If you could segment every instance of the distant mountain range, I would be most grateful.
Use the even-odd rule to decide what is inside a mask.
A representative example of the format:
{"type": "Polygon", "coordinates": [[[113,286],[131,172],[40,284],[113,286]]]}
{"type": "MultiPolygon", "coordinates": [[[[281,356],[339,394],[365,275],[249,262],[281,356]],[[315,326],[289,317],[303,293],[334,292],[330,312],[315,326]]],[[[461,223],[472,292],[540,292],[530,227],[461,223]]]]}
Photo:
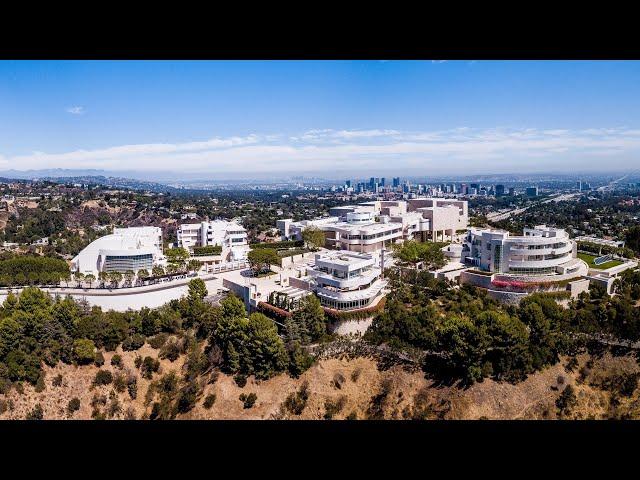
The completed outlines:
{"type": "Polygon", "coordinates": [[[25,181],[28,180],[46,180],[58,183],[71,183],[94,184],[111,187],[160,192],[174,191],[179,189],[157,182],[109,175],[108,173],[102,174],[96,170],[76,170],[53,169],[49,170],[35,170],[25,171],[11,170],[0,172],[0,180],[5,182],[13,180],[25,181]]]}
{"type": "Polygon", "coordinates": [[[211,178],[217,176],[211,173],[152,171],[145,172],[135,171],[110,171],[94,169],[70,169],[55,168],[51,169],[27,170],[10,169],[0,172],[0,176],[9,179],[32,180],[49,180],[57,182],[90,183],[123,188],[140,189],[158,192],[175,191],[201,191],[219,187],[227,188],[233,186],[242,187],[271,184],[293,184],[298,183],[322,185],[341,184],[347,179],[367,181],[370,176],[385,177],[390,182],[392,177],[398,176],[413,183],[469,182],[475,181],[496,183],[501,182],[571,181],[577,179],[587,180],[596,179],[613,175],[604,173],[598,174],[590,173],[586,174],[548,173],[511,173],[476,175],[429,175],[429,171],[421,171],[417,169],[412,172],[385,173],[373,171],[369,172],[360,172],[356,175],[350,175],[346,172],[328,172],[324,175],[312,174],[294,174],[288,177],[278,176],[252,175],[249,179],[246,173],[225,173],[223,177],[211,178]]]}

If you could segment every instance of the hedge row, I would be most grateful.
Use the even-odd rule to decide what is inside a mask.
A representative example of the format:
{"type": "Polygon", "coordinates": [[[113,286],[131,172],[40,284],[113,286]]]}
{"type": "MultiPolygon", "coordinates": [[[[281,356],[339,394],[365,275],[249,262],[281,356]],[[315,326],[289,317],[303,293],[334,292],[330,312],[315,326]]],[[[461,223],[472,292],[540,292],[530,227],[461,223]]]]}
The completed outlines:
{"type": "Polygon", "coordinates": [[[269,248],[274,249],[299,248],[304,246],[304,240],[291,240],[289,241],[282,241],[270,243],[266,242],[250,244],[250,249],[269,248]]]}
{"type": "Polygon", "coordinates": [[[222,247],[218,245],[215,246],[209,246],[193,247],[193,256],[218,255],[222,253],[222,247]]]}

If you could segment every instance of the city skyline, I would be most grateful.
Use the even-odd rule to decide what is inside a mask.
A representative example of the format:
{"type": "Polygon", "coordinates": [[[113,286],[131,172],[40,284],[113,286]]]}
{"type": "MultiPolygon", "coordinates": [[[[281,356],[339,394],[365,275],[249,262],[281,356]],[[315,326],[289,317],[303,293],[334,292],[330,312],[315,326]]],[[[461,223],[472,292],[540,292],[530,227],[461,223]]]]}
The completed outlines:
{"type": "Polygon", "coordinates": [[[640,149],[640,62],[593,61],[565,62],[517,61],[412,61],[160,62],[138,61],[112,62],[3,62],[0,70],[0,171],[59,168],[190,176],[263,178],[302,174],[339,178],[367,171],[377,175],[458,175],[532,173],[618,172],[635,170],[640,149]]]}

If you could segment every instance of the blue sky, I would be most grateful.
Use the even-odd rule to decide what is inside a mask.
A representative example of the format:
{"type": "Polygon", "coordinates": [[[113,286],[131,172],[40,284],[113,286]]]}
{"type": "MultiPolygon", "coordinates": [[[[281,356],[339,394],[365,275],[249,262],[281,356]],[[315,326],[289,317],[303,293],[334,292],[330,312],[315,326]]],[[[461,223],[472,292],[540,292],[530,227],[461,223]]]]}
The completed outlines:
{"type": "Polygon", "coordinates": [[[102,61],[0,61],[0,169],[91,168],[110,170],[224,172],[345,172],[365,170],[373,172],[480,173],[593,170],[640,168],[640,62],[610,61],[573,62],[555,61],[424,61],[223,61],[178,62],[102,61]]]}

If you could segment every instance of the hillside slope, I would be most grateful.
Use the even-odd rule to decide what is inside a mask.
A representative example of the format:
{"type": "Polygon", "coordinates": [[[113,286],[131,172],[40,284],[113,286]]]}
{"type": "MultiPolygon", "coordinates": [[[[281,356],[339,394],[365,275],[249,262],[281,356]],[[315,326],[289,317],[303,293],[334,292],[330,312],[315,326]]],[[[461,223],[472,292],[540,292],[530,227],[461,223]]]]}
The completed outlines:
{"type": "MultiPolygon", "coordinates": [[[[626,375],[636,375],[639,369],[635,360],[629,356],[614,357],[608,354],[596,359],[581,355],[572,373],[565,368],[566,360],[538,373],[515,385],[488,380],[465,389],[454,386],[439,386],[424,377],[422,372],[395,366],[381,372],[372,358],[322,360],[297,379],[283,374],[263,382],[250,378],[242,389],[230,376],[219,374],[215,382],[208,384],[192,410],[176,417],[180,419],[322,419],[326,416],[336,419],[352,418],[421,419],[558,419],[559,413],[556,401],[566,386],[571,385],[575,391],[575,399],[563,418],[638,418],[640,412],[637,387],[630,395],[616,393],[613,379],[626,375]],[[297,403],[303,409],[299,414],[286,407],[287,399],[304,390],[304,384],[308,384],[308,400],[297,403]],[[256,402],[251,408],[245,408],[239,397],[243,394],[257,394],[256,402]],[[217,398],[210,409],[203,407],[204,399],[211,393],[217,398]]],[[[133,400],[128,392],[117,393],[112,385],[91,387],[98,368],[94,365],[81,367],[60,364],[53,368],[46,367],[45,390],[38,392],[32,385],[22,385],[23,393],[14,388],[0,397],[0,419],[23,419],[40,403],[44,419],[92,419],[92,400],[98,398],[98,408],[110,418],[147,418],[151,410],[151,400],[144,401],[151,381],[143,378],[134,364],[136,355],[157,357],[158,351],[146,345],[136,352],[106,352],[103,369],[116,373],[128,372],[137,376],[137,396],[133,400]],[[65,411],[69,402],[74,396],[80,400],[80,409],[71,415],[65,411]],[[110,365],[111,357],[116,353],[122,356],[123,364],[119,369],[110,365]],[[54,378],[62,374],[62,385],[54,387],[54,378]]],[[[153,376],[154,380],[172,371],[179,374],[185,359],[181,357],[174,362],[160,360],[160,371],[153,376]]]]}

